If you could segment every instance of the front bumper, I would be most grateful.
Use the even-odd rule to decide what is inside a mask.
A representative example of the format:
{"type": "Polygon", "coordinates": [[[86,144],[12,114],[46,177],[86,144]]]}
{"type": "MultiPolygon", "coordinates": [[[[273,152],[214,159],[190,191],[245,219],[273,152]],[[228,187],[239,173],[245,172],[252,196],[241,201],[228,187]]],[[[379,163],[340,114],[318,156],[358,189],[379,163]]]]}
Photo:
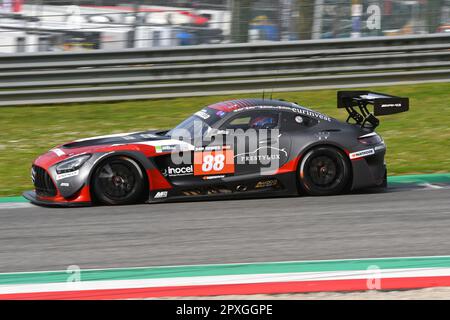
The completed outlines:
{"type": "Polygon", "coordinates": [[[36,195],[35,191],[27,191],[23,193],[23,197],[30,201],[32,203],[40,206],[53,207],[81,207],[90,206],[93,204],[90,202],[84,202],[62,201],[54,201],[47,199],[42,198],[36,195]]]}

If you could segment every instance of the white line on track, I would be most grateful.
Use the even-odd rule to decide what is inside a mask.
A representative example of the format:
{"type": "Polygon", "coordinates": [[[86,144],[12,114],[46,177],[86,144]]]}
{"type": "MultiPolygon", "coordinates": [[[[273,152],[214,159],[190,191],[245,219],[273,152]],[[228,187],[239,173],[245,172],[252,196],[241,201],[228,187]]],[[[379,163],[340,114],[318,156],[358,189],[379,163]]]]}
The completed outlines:
{"type": "Polygon", "coordinates": [[[15,209],[32,208],[37,206],[31,204],[31,203],[22,202],[20,203],[0,203],[0,210],[3,209],[15,209]]]}

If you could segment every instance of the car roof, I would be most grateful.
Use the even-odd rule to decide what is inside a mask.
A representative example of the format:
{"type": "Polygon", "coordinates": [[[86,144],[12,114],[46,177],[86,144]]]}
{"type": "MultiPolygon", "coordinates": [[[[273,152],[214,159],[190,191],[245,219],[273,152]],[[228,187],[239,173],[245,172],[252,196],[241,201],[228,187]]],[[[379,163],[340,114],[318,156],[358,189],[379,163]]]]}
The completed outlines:
{"type": "Polygon", "coordinates": [[[293,103],[281,100],[265,99],[237,99],[235,100],[231,100],[219,102],[208,106],[210,108],[226,112],[230,112],[254,106],[271,106],[275,107],[280,106],[305,109],[293,103]]]}
{"type": "Polygon", "coordinates": [[[286,111],[297,113],[297,114],[331,122],[333,118],[321,113],[305,107],[297,105],[298,104],[282,100],[264,99],[239,99],[233,100],[225,101],[213,104],[206,107],[206,108],[216,110],[225,114],[229,114],[236,111],[246,110],[249,108],[254,107],[258,109],[260,108],[266,110],[272,110],[277,112],[286,111]]]}

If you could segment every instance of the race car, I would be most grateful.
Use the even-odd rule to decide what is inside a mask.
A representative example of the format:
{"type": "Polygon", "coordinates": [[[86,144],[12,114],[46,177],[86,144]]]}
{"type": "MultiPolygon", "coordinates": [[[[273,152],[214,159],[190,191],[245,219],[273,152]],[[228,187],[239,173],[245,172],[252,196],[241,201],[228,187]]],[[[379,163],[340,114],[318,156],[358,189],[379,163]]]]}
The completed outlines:
{"type": "Polygon", "coordinates": [[[24,193],[24,197],[38,205],[50,206],[119,205],[200,199],[307,195],[314,196],[328,196],[365,188],[387,186],[387,173],[385,161],[386,146],[383,140],[375,131],[380,121],[375,117],[409,111],[409,99],[367,91],[341,91],[337,93],[338,107],[348,110],[348,119],[344,122],[291,102],[269,99],[244,99],[225,101],[206,106],[170,130],[154,130],[97,137],[79,140],[58,146],[37,158],[32,165],[31,174],[35,189],[24,193]],[[368,110],[373,106],[373,114],[368,110]]]}

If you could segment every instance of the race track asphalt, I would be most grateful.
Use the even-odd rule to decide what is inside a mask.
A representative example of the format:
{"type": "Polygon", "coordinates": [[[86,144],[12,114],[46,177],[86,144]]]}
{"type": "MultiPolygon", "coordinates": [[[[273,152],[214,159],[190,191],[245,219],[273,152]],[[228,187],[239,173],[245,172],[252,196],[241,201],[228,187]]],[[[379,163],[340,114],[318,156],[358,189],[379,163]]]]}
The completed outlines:
{"type": "Polygon", "coordinates": [[[403,188],[382,193],[357,194],[328,197],[300,197],[221,201],[211,201],[158,204],[121,207],[101,207],[58,209],[18,204],[17,208],[0,207],[0,272],[11,272],[49,270],[64,270],[70,265],[77,265],[82,268],[101,268],[201,264],[359,258],[425,256],[450,255],[450,189],[418,188],[403,188]]]}

